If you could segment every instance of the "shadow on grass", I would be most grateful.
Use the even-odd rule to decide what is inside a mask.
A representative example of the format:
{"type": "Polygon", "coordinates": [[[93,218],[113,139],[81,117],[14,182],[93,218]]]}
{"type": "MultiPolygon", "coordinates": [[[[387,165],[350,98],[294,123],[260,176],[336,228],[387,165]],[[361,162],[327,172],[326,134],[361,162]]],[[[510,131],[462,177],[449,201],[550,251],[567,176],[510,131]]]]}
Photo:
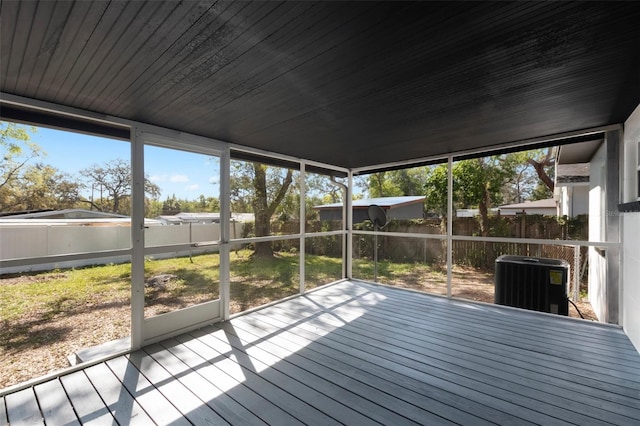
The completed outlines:
{"type": "Polygon", "coordinates": [[[30,324],[18,327],[6,328],[3,324],[3,329],[0,333],[0,347],[4,350],[19,350],[39,348],[49,345],[57,341],[65,339],[73,332],[73,328],[68,326],[48,326],[34,329],[35,324],[30,324]]]}
{"type": "Polygon", "coordinates": [[[262,285],[257,285],[249,279],[239,280],[232,278],[230,290],[231,298],[231,313],[235,313],[240,312],[299,293],[299,283],[291,284],[281,284],[277,285],[273,282],[269,282],[262,285]]]}
{"type": "Polygon", "coordinates": [[[231,312],[236,313],[249,309],[295,294],[299,292],[299,256],[289,254],[277,254],[272,257],[238,257],[231,262],[231,283],[230,287],[231,305],[231,312]]]}
{"type": "Polygon", "coordinates": [[[30,319],[14,321],[4,320],[0,322],[0,347],[4,350],[22,350],[39,348],[55,342],[67,339],[78,328],[83,326],[72,318],[90,311],[99,317],[101,311],[107,311],[126,307],[130,305],[129,300],[118,300],[106,302],[96,305],[78,307],[68,310],[63,310],[64,302],[69,300],[63,297],[51,303],[54,309],[34,315],[30,319]]]}

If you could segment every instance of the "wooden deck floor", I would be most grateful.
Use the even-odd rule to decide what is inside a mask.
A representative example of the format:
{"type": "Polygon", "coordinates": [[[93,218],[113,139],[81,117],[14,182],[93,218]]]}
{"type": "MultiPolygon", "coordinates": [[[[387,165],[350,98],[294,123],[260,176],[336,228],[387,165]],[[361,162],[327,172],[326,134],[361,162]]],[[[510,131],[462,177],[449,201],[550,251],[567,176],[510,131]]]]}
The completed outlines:
{"type": "Polygon", "coordinates": [[[501,424],[587,425],[592,424],[640,425],[640,356],[620,329],[582,321],[489,305],[463,302],[359,282],[344,282],[238,317],[230,321],[181,336],[0,398],[0,423],[21,424],[216,424],[319,424],[429,424],[501,424]]]}

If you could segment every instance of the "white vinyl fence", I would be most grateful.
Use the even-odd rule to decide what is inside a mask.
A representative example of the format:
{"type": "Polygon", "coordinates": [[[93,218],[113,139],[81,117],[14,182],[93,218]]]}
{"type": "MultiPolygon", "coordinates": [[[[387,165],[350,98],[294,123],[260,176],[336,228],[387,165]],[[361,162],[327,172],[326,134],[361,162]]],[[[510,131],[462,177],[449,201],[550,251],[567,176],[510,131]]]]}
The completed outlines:
{"type": "MultiPolygon", "coordinates": [[[[131,261],[127,252],[131,246],[130,221],[98,220],[62,220],[58,221],[32,219],[28,221],[5,220],[0,222],[0,258],[3,264],[0,273],[18,273],[32,271],[39,271],[99,264],[120,263],[131,261]]],[[[146,248],[177,245],[175,251],[163,249],[160,253],[152,254],[152,258],[164,258],[218,251],[216,243],[220,237],[220,223],[165,225],[154,223],[145,227],[145,244],[146,248]],[[196,243],[203,243],[203,247],[198,247],[196,243]]],[[[233,221],[231,235],[242,235],[243,223],[233,221]]]]}

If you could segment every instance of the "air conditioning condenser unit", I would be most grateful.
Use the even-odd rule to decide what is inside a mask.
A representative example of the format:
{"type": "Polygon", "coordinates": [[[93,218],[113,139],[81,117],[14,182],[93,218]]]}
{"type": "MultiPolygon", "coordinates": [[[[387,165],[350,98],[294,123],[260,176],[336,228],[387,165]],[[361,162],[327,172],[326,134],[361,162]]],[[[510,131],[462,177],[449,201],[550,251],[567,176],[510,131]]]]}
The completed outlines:
{"type": "Polygon", "coordinates": [[[569,273],[569,264],[566,260],[507,255],[502,255],[495,260],[495,303],[515,307],[568,316],[568,305],[567,288],[569,273]]]}

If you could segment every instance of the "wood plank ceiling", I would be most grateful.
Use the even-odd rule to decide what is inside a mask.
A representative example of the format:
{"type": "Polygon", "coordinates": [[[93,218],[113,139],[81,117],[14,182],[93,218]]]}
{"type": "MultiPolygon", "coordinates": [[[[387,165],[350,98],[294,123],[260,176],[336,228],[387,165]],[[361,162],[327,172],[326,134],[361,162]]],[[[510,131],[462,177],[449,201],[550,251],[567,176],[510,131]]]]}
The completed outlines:
{"type": "MultiPolygon", "coordinates": [[[[340,2],[78,1],[1,1],[1,34],[0,88],[2,92],[152,124],[292,156],[352,168],[430,156],[623,122],[640,101],[640,2],[495,2],[340,2]]],[[[11,117],[11,107],[2,104],[3,117],[11,117]]]]}

